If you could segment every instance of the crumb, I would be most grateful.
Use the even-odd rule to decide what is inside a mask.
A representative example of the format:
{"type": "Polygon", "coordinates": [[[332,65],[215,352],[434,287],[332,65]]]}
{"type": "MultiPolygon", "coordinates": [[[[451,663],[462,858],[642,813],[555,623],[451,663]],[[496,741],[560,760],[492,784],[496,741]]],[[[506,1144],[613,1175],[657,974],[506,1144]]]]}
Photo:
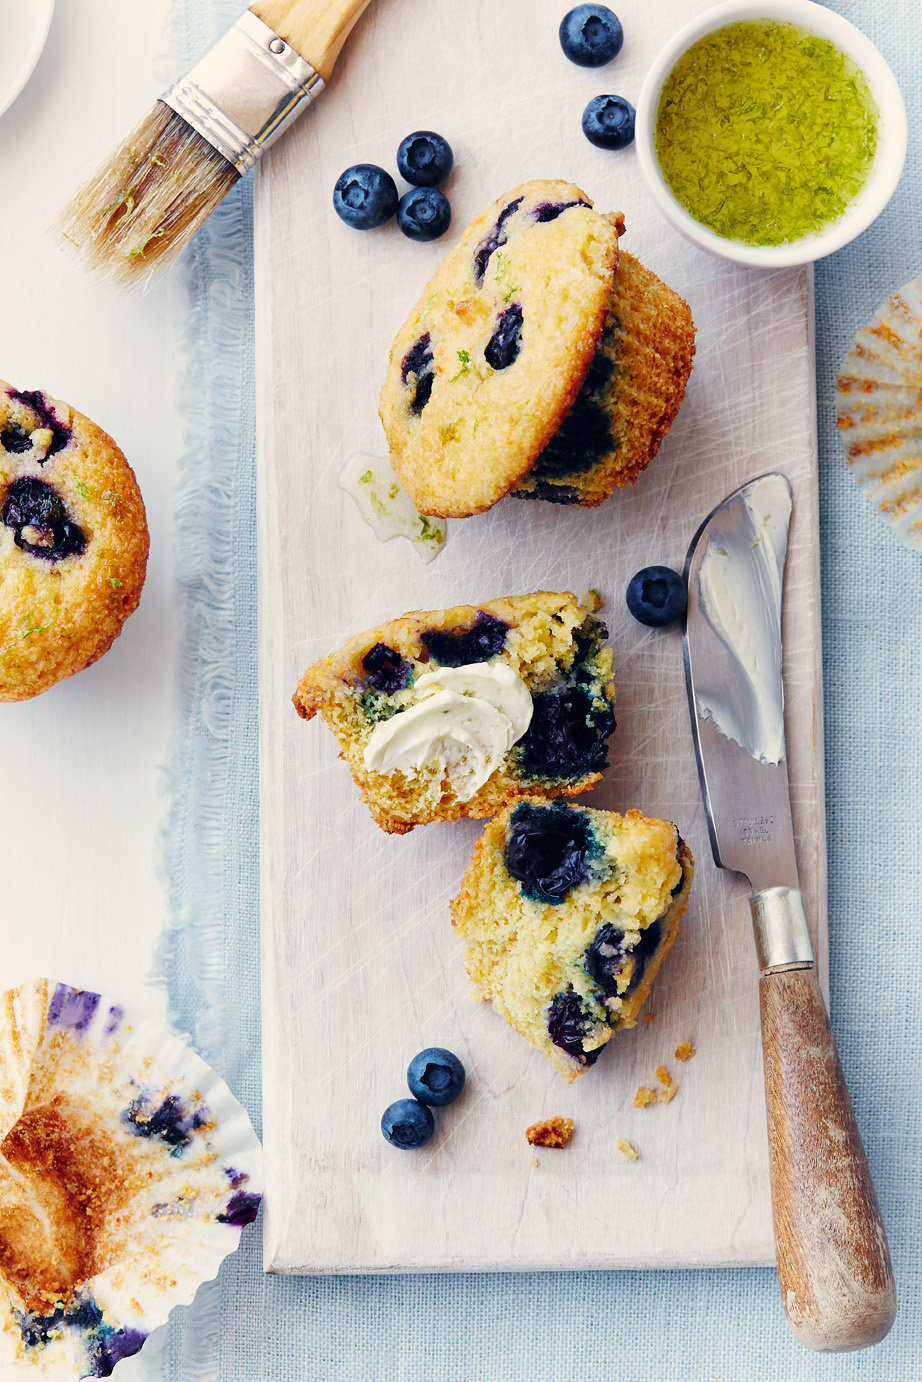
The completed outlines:
{"type": "Polygon", "coordinates": [[[553,1148],[561,1148],[566,1145],[573,1131],[574,1123],[572,1119],[555,1116],[535,1124],[528,1128],[526,1134],[528,1142],[532,1145],[553,1148]]]}
{"type": "Polygon", "coordinates": [[[644,1013],[641,1020],[646,1022],[651,1023],[655,1021],[655,1014],[651,1013],[644,1013]]]}
{"type": "Polygon", "coordinates": [[[589,588],[580,598],[580,603],[589,611],[593,613],[598,612],[603,606],[604,600],[600,592],[594,588],[589,588]]]}
{"type": "Polygon", "coordinates": [[[646,1107],[653,1103],[658,1102],[658,1096],[656,1091],[648,1087],[640,1086],[635,1093],[634,1106],[638,1108],[646,1107]]]}
{"type": "Polygon", "coordinates": [[[632,1160],[638,1160],[638,1153],[632,1145],[622,1137],[617,1140],[617,1146],[624,1156],[632,1160]]]}
{"type": "Polygon", "coordinates": [[[533,1166],[538,1167],[540,1164],[538,1158],[532,1155],[531,1160],[533,1166]]]}
{"type": "Polygon", "coordinates": [[[676,1059],[683,1061],[687,1061],[696,1054],[696,1047],[689,1041],[684,1041],[676,1049],[674,1054],[676,1059]]]}
{"type": "Polygon", "coordinates": [[[668,1088],[672,1087],[672,1079],[665,1067],[661,1065],[657,1067],[655,1074],[658,1080],[664,1087],[668,1088]]]}

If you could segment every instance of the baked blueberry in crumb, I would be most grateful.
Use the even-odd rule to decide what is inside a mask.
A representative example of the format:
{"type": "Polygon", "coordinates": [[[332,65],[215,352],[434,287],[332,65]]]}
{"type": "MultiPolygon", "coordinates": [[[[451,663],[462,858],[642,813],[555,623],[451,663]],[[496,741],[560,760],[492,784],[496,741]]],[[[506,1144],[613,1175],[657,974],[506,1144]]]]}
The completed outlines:
{"type": "Polygon", "coordinates": [[[135,1135],[147,1138],[156,1138],[177,1149],[187,1146],[191,1141],[193,1133],[205,1124],[207,1115],[201,1110],[188,1110],[176,1095],[167,1095],[158,1106],[147,1097],[141,1094],[122,1114],[122,1122],[128,1131],[135,1135]]]}
{"type": "Polygon", "coordinates": [[[509,628],[508,624],[496,617],[480,611],[472,628],[452,630],[432,630],[421,632],[420,639],[429,656],[443,666],[458,667],[489,660],[504,648],[509,628]]]}
{"type": "Polygon", "coordinates": [[[598,1058],[602,1047],[587,1051],[583,1047],[583,1039],[598,1023],[584,1007],[578,994],[571,990],[556,996],[548,1009],[547,1029],[550,1040],[584,1066],[591,1066],[598,1058]]]}
{"type": "Polygon", "coordinates": [[[532,214],[536,223],[546,223],[555,219],[566,210],[576,206],[589,207],[589,202],[580,199],[558,203],[545,202],[536,207],[532,214]]]}
{"type": "Polygon", "coordinates": [[[387,1107],[381,1119],[381,1130],[384,1137],[390,1144],[401,1149],[415,1149],[423,1146],[432,1138],[435,1128],[434,1117],[429,1108],[415,1099],[404,1098],[396,1101],[387,1107]]]}
{"type": "Polygon", "coordinates": [[[493,253],[506,242],[507,237],[505,227],[507,220],[513,215],[520,205],[524,198],[520,197],[511,202],[501,211],[491,232],[480,244],[474,254],[474,273],[475,281],[478,287],[482,285],[488,263],[493,253]]]}
{"type": "Polygon", "coordinates": [[[418,187],[434,187],[446,179],[453,166],[453,152],[447,140],[433,131],[419,130],[405,137],[398,147],[396,159],[399,173],[409,183],[418,187]]]}
{"type": "Polygon", "coordinates": [[[426,1048],[414,1057],[407,1070],[407,1081],[411,1094],[421,1103],[431,1106],[444,1106],[455,1100],[463,1090],[465,1079],[465,1070],[460,1060],[451,1052],[443,1048],[426,1048]]]}
{"type": "Polygon", "coordinates": [[[540,693],[535,697],[532,719],[528,729],[514,750],[526,771],[534,776],[568,780],[581,777],[590,772],[601,771],[607,764],[606,740],[616,728],[614,714],[607,705],[601,709],[595,708],[591,696],[579,686],[570,686],[562,689],[540,693]]]}
{"type": "Polygon", "coordinates": [[[401,382],[414,391],[408,405],[414,415],[420,415],[430,398],[434,379],[434,363],[429,332],[427,332],[415,342],[402,361],[401,370],[401,382]]]}
{"type": "Polygon", "coordinates": [[[522,884],[523,893],[534,900],[552,904],[560,903],[570,890],[588,878],[588,862],[596,847],[588,820],[582,813],[561,802],[543,806],[522,802],[513,812],[506,836],[504,852],[506,868],[510,875],[522,884]]]}
{"type": "MultiPolygon", "coordinates": [[[[71,437],[71,430],[59,423],[44,394],[39,391],[29,391],[7,390],[7,396],[31,410],[38,420],[38,426],[51,431],[52,439],[44,459],[64,449],[71,437]]],[[[30,436],[27,447],[18,449],[27,449],[32,446],[30,436]]],[[[17,432],[22,433],[22,428],[15,424],[17,432]]]]}
{"type": "Polygon", "coordinates": [[[391,695],[407,686],[409,667],[400,654],[382,642],[378,642],[372,646],[362,659],[362,668],[366,684],[371,689],[391,695]]]}
{"type": "Polygon", "coordinates": [[[21,477],[11,483],[6,492],[0,512],[0,522],[14,530],[14,544],[37,559],[55,562],[72,555],[81,555],[86,547],[86,536],[68,513],[60,496],[49,483],[34,477],[21,477]]]}
{"type": "Polygon", "coordinates": [[[499,315],[496,327],[485,349],[485,360],[493,370],[502,370],[510,366],[515,360],[519,352],[521,344],[520,335],[523,323],[523,311],[520,303],[514,302],[499,315]]]}

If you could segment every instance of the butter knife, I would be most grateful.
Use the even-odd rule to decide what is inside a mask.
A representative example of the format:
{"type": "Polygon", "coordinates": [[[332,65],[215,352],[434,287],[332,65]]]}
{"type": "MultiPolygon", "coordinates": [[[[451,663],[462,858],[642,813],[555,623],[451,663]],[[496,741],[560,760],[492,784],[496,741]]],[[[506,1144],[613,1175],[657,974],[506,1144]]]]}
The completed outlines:
{"type": "Polygon", "coordinates": [[[713,855],[717,865],[747,877],[758,964],[773,1222],[779,1283],[788,1323],[801,1344],[826,1353],[870,1347],[886,1336],[896,1315],[896,1293],[888,1245],[879,1206],[818,982],[797,874],[784,737],[781,620],[783,578],[792,505],[791,485],[781,473],[767,473],[745,484],[716,507],[694,535],[686,562],[688,601],[683,640],[692,729],[713,855]]]}

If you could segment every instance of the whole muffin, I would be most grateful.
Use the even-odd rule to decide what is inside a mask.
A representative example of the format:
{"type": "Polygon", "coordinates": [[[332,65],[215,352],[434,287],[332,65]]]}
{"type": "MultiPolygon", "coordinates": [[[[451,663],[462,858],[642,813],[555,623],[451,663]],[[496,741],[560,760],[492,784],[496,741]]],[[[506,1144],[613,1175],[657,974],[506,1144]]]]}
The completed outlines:
{"type": "Polygon", "coordinates": [[[0,701],[30,699],[97,660],[110,646],[138,604],[145,577],[149,540],[144,505],[133,471],[118,446],[101,428],[69,405],[38,391],[20,391],[0,380],[0,701]]]}

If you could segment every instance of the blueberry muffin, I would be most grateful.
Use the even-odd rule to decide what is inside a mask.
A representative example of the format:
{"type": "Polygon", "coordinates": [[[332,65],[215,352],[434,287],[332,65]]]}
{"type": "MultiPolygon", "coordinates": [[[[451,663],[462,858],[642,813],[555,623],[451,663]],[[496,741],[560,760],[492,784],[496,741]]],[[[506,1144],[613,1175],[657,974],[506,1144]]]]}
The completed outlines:
{"type": "Polygon", "coordinates": [[[524,477],[511,490],[512,495],[586,506],[599,505],[614,489],[630,485],[654,457],[681,404],[693,364],[695,332],[690,309],[683,299],[625,250],[621,251],[600,343],[576,401],[556,433],[524,477]]]}
{"type": "Polygon", "coordinates": [[[467,942],[465,965],[481,999],[488,1002],[571,1082],[593,1064],[615,1031],[634,1026],[660,965],[677,935],[693,875],[692,857],[673,824],[630,811],[623,815],[558,800],[538,799],[510,804],[487,827],[466,870],[461,891],[451,904],[453,923],[467,942]]]}
{"type": "Polygon", "coordinates": [[[0,701],[29,699],[89,665],[106,652],[139,601],[145,575],[149,541],[143,502],[132,470],[114,441],[90,420],[66,404],[37,391],[23,393],[0,381],[0,701]]]}
{"type": "Polygon", "coordinates": [[[410,613],[354,637],[340,649],[307,669],[292,699],[299,714],[309,720],[319,711],[334,735],[375,821],[388,832],[403,833],[422,823],[491,815],[508,801],[533,795],[552,797],[581,793],[598,781],[607,762],[607,739],[615,728],[611,654],[604,625],[569,593],[541,592],[437,611],[410,613]]]}
{"type": "Polygon", "coordinates": [[[529,469],[570,411],[597,350],[617,264],[620,219],[600,215],[582,190],[568,181],[529,181],[501,197],[468,225],[458,245],[448,254],[395,338],[380,399],[380,412],[396,472],[420,513],[445,517],[469,515],[492,507],[529,469]]]}

